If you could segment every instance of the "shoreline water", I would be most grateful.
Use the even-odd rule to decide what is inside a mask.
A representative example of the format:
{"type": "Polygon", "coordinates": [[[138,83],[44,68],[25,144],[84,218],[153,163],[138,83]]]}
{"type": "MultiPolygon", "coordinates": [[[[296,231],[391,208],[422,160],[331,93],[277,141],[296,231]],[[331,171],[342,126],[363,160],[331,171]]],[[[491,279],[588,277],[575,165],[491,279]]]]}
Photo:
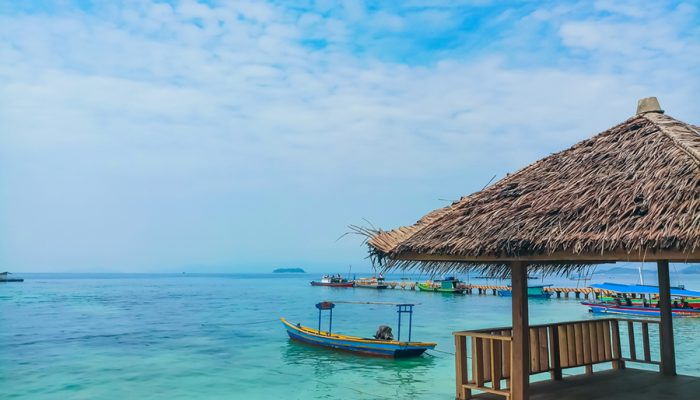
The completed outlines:
{"type": "MultiPolygon", "coordinates": [[[[400,398],[417,399],[454,398],[453,331],[510,324],[510,300],[491,295],[449,295],[398,290],[339,289],[311,287],[308,282],[317,274],[267,274],[193,275],[145,275],[24,275],[26,282],[0,288],[0,347],[12,350],[0,353],[0,375],[7,398],[93,398],[142,397],[175,399],[195,397],[265,399],[284,393],[290,398],[350,398],[357,399],[400,398]],[[414,317],[414,338],[439,342],[436,351],[413,360],[377,360],[305,346],[289,341],[278,318],[283,317],[312,326],[318,316],[312,305],[321,300],[358,300],[418,303],[414,317]]],[[[334,330],[348,334],[371,335],[381,323],[395,326],[395,309],[378,306],[339,305],[334,312],[334,330]]],[[[574,299],[531,300],[530,315],[532,324],[563,320],[596,318],[574,299]]],[[[695,334],[699,321],[674,319],[679,374],[700,375],[700,369],[695,362],[700,356],[695,334]]],[[[687,288],[700,288],[700,277],[683,275],[687,288]]],[[[611,280],[603,274],[598,281],[611,280]]]]}

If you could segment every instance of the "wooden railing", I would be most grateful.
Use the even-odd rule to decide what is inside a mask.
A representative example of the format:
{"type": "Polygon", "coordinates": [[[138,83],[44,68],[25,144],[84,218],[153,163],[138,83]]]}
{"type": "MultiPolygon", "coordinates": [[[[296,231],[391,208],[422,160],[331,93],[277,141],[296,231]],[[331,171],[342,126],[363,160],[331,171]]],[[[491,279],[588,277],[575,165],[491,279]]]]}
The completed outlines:
{"type": "MultiPolygon", "coordinates": [[[[650,349],[648,324],[658,324],[658,321],[645,320],[613,319],[610,318],[530,326],[530,375],[549,372],[551,379],[562,379],[562,370],[568,368],[583,367],[586,374],[593,374],[593,365],[602,363],[611,362],[614,369],[625,368],[625,361],[646,363],[659,365],[658,361],[652,360],[650,349]],[[623,357],[620,336],[620,323],[627,323],[627,332],[629,340],[629,357],[623,357]],[[637,357],[634,324],[641,325],[643,352],[643,359],[637,357]]],[[[472,390],[492,393],[510,397],[510,382],[512,359],[511,349],[512,329],[508,327],[454,333],[456,349],[456,388],[457,399],[471,399],[472,390]]]]}
{"type": "Polygon", "coordinates": [[[627,357],[623,357],[622,360],[630,362],[657,365],[661,366],[660,360],[652,359],[649,332],[649,324],[655,325],[659,325],[660,321],[656,320],[618,319],[619,324],[626,323],[628,340],[629,345],[627,350],[629,354],[627,357]],[[639,326],[641,330],[642,348],[642,359],[638,358],[637,353],[637,346],[635,334],[635,325],[639,326]]]}

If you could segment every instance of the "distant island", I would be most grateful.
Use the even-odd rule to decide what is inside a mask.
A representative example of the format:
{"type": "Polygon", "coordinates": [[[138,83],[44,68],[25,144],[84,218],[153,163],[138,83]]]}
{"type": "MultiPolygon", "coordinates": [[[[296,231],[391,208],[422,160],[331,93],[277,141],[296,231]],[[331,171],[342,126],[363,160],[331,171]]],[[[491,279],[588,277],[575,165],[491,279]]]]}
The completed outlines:
{"type": "Polygon", "coordinates": [[[689,266],[681,271],[684,274],[700,274],[700,264],[697,264],[689,266]]]}
{"type": "Polygon", "coordinates": [[[278,268],[274,270],[273,269],[273,273],[305,273],[305,271],[301,268],[278,268]]]}
{"type": "Polygon", "coordinates": [[[613,267],[608,269],[599,271],[599,273],[608,274],[633,274],[638,273],[638,271],[634,269],[630,268],[622,267],[613,267]]]}

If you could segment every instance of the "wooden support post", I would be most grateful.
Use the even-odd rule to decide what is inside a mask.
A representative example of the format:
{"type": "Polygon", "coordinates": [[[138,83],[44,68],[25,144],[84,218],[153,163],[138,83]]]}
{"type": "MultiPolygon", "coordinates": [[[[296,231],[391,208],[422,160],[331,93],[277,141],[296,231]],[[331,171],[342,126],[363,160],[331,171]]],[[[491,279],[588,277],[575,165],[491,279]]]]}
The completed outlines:
{"type": "Polygon", "coordinates": [[[529,397],[530,347],[529,332],[528,309],[527,286],[527,264],[523,262],[511,262],[512,310],[512,322],[513,326],[512,337],[511,392],[512,395],[511,400],[527,400],[529,397]]]}
{"type": "Polygon", "coordinates": [[[620,338],[619,321],[615,320],[611,322],[612,348],[612,357],[614,360],[612,364],[613,369],[624,369],[624,361],[621,360],[622,357],[621,352],[621,342],[620,338]]]}
{"type": "Polygon", "coordinates": [[[661,373],[668,376],[676,376],[676,367],[672,317],[670,294],[669,262],[665,260],[657,262],[658,272],[659,293],[660,327],[661,373]]]}
{"type": "Polygon", "coordinates": [[[468,400],[471,396],[471,390],[465,390],[464,385],[468,383],[467,356],[467,344],[465,336],[455,336],[455,355],[456,377],[456,398],[459,400],[468,400]]]}
{"type": "Polygon", "coordinates": [[[555,380],[562,380],[562,371],[560,362],[561,358],[560,356],[559,341],[558,330],[557,326],[553,325],[549,327],[549,333],[550,361],[550,365],[552,369],[551,374],[551,378],[555,380]]]}
{"type": "Polygon", "coordinates": [[[636,353],[636,345],[634,333],[634,322],[630,320],[628,322],[627,320],[628,332],[629,346],[630,356],[630,360],[634,361],[637,360],[636,353]]]}

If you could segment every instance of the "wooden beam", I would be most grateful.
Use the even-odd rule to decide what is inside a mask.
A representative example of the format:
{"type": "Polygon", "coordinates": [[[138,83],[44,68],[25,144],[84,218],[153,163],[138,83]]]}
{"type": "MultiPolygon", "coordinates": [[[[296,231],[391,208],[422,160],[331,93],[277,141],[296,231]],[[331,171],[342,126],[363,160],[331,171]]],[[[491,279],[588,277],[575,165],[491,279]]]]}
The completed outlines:
{"type": "Polygon", "coordinates": [[[403,252],[393,257],[398,260],[415,261],[452,262],[497,263],[526,262],[530,264],[546,263],[577,264],[586,262],[597,263],[636,262],[649,262],[662,260],[685,263],[692,262],[700,262],[700,249],[690,253],[686,253],[679,251],[638,252],[610,251],[602,254],[596,253],[575,254],[571,252],[557,252],[549,254],[545,254],[522,256],[504,256],[496,257],[492,256],[450,255],[403,252]]]}
{"type": "Polygon", "coordinates": [[[660,320],[661,370],[663,375],[672,376],[676,376],[676,371],[675,354],[671,306],[670,291],[669,262],[666,259],[657,262],[658,270],[659,296],[660,320]]]}
{"type": "Polygon", "coordinates": [[[512,321],[513,329],[512,333],[513,339],[511,345],[512,358],[511,369],[511,391],[512,395],[511,400],[527,400],[529,396],[530,347],[529,332],[527,288],[527,264],[523,262],[511,262],[512,308],[512,321]]]}

